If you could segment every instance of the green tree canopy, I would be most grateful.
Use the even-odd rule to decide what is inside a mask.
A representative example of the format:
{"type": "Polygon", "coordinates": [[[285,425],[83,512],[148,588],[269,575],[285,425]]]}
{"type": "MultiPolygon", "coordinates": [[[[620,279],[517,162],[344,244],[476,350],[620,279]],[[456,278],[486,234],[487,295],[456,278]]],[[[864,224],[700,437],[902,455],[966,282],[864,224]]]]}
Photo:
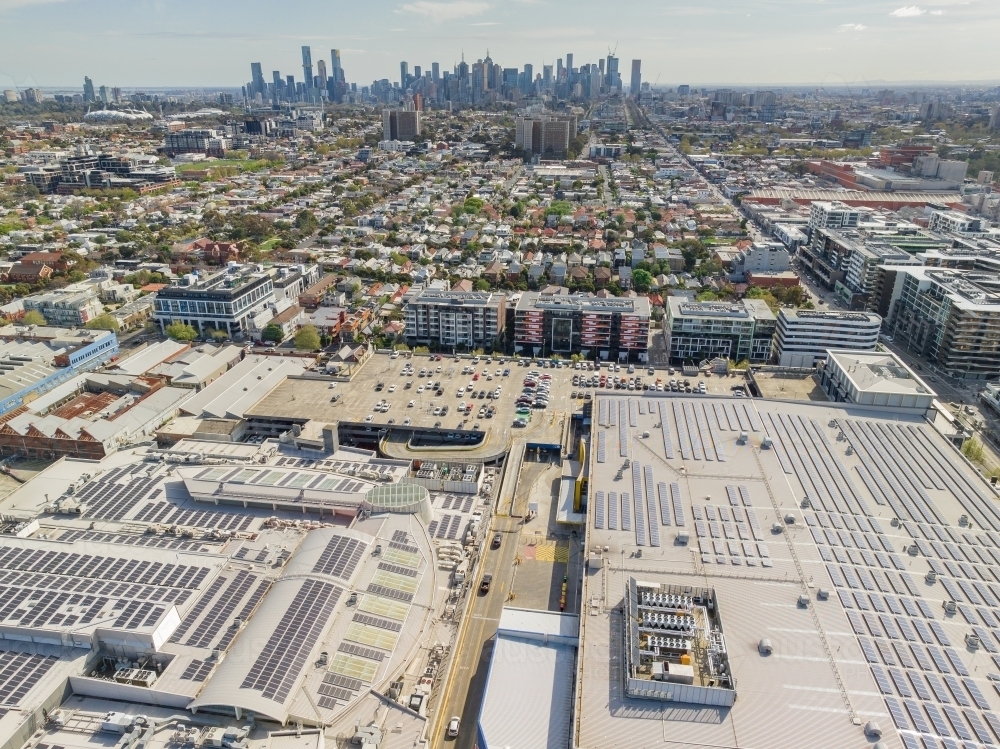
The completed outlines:
{"type": "Polygon", "coordinates": [[[649,291],[652,285],[653,277],[647,270],[638,269],[633,272],[633,286],[636,291],[641,293],[649,291]]]}
{"type": "Polygon", "coordinates": [[[172,339],[179,341],[192,341],[198,337],[198,333],[195,328],[187,324],[180,322],[176,322],[166,326],[166,335],[172,339]]]}
{"type": "Polygon", "coordinates": [[[320,337],[316,328],[312,325],[304,325],[296,334],[294,340],[295,348],[301,350],[313,350],[321,347],[320,337]]]}
{"type": "Polygon", "coordinates": [[[45,317],[41,313],[36,310],[31,310],[26,313],[22,321],[26,325],[38,325],[43,326],[47,324],[45,317]]]}
{"type": "Polygon", "coordinates": [[[92,330],[104,330],[116,332],[120,329],[117,320],[111,314],[103,313],[85,324],[85,328],[92,330]]]}
{"type": "Polygon", "coordinates": [[[261,337],[264,341],[281,342],[284,338],[284,332],[280,326],[273,324],[268,324],[262,332],[261,337]]]}

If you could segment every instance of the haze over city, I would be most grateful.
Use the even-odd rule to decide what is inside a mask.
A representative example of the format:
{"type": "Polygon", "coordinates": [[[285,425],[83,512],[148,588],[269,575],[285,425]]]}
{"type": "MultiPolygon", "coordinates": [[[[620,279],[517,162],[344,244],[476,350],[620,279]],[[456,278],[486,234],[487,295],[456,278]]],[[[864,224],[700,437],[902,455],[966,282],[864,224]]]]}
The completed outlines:
{"type": "Polygon", "coordinates": [[[994,749],[1000,743],[1000,0],[704,0],[370,0],[364,3],[243,0],[0,0],[0,749],[605,749],[667,747],[734,749],[994,749]]]}
{"type": "Polygon", "coordinates": [[[432,0],[316,3],[293,0],[278,5],[260,0],[242,3],[234,13],[231,4],[175,0],[168,2],[131,2],[127,0],[2,0],[0,10],[4,41],[0,53],[0,85],[39,86],[75,86],[85,60],[88,74],[122,87],[217,86],[238,85],[243,79],[244,59],[267,59],[273,67],[292,67],[299,45],[341,48],[345,66],[359,84],[392,75],[398,58],[450,67],[465,54],[467,60],[490,55],[506,64],[551,64],[568,49],[581,60],[596,60],[615,47],[623,58],[643,58],[648,80],[666,84],[815,84],[863,86],[885,81],[1000,81],[1000,61],[990,50],[1000,36],[1000,4],[987,0],[936,0],[910,5],[908,0],[801,2],[796,0],[679,2],[602,2],[587,0],[570,5],[544,0],[432,0]]]}

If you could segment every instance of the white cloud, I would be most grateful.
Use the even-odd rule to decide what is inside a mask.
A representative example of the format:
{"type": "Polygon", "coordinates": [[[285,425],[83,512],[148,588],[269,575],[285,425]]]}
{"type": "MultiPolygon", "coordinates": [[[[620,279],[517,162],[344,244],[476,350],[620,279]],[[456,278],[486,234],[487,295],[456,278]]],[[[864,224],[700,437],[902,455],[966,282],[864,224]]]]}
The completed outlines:
{"type": "Polygon", "coordinates": [[[917,6],[904,6],[892,11],[889,15],[900,18],[913,17],[923,15],[926,11],[917,6]]]}
{"type": "Polygon", "coordinates": [[[946,11],[942,10],[932,10],[934,11],[930,11],[930,14],[934,16],[939,16],[944,15],[946,11]]]}
{"type": "Polygon", "coordinates": [[[59,2],[63,2],[66,0],[0,0],[0,12],[11,10],[17,8],[51,4],[59,2]]]}
{"type": "Polygon", "coordinates": [[[404,12],[422,16],[438,21],[446,21],[480,15],[489,9],[489,3],[473,0],[456,0],[452,2],[436,2],[432,0],[419,0],[415,2],[407,3],[401,6],[400,10],[404,12]]]}
{"type": "Polygon", "coordinates": [[[859,32],[863,31],[867,28],[864,24],[847,23],[845,24],[841,24],[837,29],[842,32],[855,31],[859,32]]]}

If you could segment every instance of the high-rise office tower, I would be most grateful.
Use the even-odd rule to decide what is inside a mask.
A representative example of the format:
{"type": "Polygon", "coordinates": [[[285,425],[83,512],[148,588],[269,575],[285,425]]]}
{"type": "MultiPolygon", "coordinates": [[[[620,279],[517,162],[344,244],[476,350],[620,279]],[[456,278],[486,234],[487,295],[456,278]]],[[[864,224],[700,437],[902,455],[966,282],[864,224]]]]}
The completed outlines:
{"type": "Polygon", "coordinates": [[[308,46],[301,46],[303,74],[305,81],[305,88],[309,89],[312,87],[313,79],[313,68],[311,56],[311,48],[308,46]]]}
{"type": "Polygon", "coordinates": [[[400,64],[400,88],[404,90],[407,88],[409,80],[408,63],[403,60],[400,64]]]}
{"type": "Polygon", "coordinates": [[[94,86],[92,80],[88,77],[85,76],[83,90],[83,96],[84,102],[94,102],[96,99],[94,86]]]}
{"type": "Polygon", "coordinates": [[[321,59],[317,61],[317,75],[319,88],[325,90],[327,87],[328,79],[325,60],[321,59]]]}
{"type": "Polygon", "coordinates": [[[566,64],[567,74],[570,75],[572,74],[573,66],[573,53],[568,53],[566,56],[566,64]]]}
{"type": "Polygon", "coordinates": [[[336,82],[342,78],[342,69],[340,51],[339,49],[331,49],[331,76],[336,82]]]}
{"type": "Polygon", "coordinates": [[[297,93],[295,80],[293,75],[287,75],[286,78],[285,97],[288,102],[295,101],[297,93]]]}
{"type": "Polygon", "coordinates": [[[440,68],[439,63],[435,62],[432,65],[432,79],[437,83],[440,79],[440,68]]]}
{"type": "Polygon", "coordinates": [[[609,90],[621,88],[621,80],[618,69],[618,58],[610,54],[606,58],[605,73],[606,83],[609,90]]]}
{"type": "Polygon", "coordinates": [[[414,65],[414,71],[413,76],[415,80],[422,78],[422,68],[418,65],[414,65]]]}
{"type": "Polygon", "coordinates": [[[107,86],[103,85],[99,89],[99,97],[100,101],[106,104],[109,100],[109,98],[107,86]]]}
{"type": "Polygon", "coordinates": [[[630,93],[634,98],[638,98],[641,90],[641,60],[637,59],[633,59],[632,62],[631,72],[630,93]]]}
{"type": "Polygon", "coordinates": [[[277,70],[273,71],[272,70],[273,93],[274,100],[277,101],[281,99],[281,92],[284,86],[284,82],[279,71],[277,70]]]}
{"type": "Polygon", "coordinates": [[[252,89],[254,94],[259,93],[263,95],[265,91],[265,84],[263,76],[261,63],[256,62],[251,63],[252,81],[252,89]]]}

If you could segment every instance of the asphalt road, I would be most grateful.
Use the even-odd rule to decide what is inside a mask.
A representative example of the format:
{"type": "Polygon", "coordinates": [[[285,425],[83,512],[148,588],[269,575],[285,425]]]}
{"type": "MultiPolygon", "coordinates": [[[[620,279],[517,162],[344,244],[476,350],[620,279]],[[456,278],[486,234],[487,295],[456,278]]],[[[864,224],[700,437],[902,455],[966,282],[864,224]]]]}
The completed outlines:
{"type": "MultiPolygon", "coordinates": [[[[461,749],[474,749],[476,742],[476,726],[492,652],[494,637],[504,605],[511,589],[522,519],[516,517],[495,517],[487,539],[499,531],[504,539],[500,549],[486,549],[478,574],[473,581],[475,587],[468,593],[475,598],[455,644],[448,688],[432,717],[431,746],[461,749]],[[448,721],[455,715],[461,716],[461,729],[457,739],[447,739],[445,734],[448,721]],[[483,573],[494,575],[491,590],[486,594],[479,594],[478,589],[483,573]]],[[[519,492],[515,505],[515,515],[523,515],[527,509],[527,491],[519,492]]]]}

